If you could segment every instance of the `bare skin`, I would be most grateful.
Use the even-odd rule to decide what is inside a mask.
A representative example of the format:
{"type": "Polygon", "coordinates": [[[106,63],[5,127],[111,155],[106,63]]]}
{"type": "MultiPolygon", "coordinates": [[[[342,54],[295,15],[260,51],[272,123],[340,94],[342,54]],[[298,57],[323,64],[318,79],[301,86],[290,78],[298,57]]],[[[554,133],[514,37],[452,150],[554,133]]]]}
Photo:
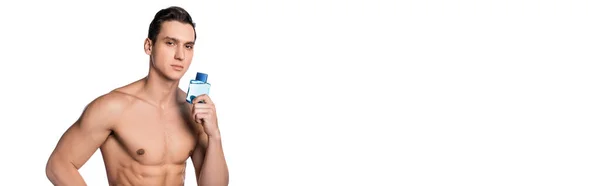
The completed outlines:
{"type": "Polygon", "coordinates": [[[186,161],[190,157],[194,165],[198,185],[228,185],[228,170],[225,162],[214,104],[207,95],[198,96],[191,105],[185,101],[186,93],[178,88],[179,80],[189,66],[193,53],[192,47],[194,38],[192,26],[175,21],[164,23],[155,44],[147,38],[144,49],[151,59],[149,73],[147,77],[111,91],[93,100],[86,108],[79,119],[61,137],[47,164],[47,176],[54,185],[87,185],[78,171],[99,147],[104,159],[109,185],[114,186],[149,186],[156,185],[167,186],[184,185],[186,161]]]}

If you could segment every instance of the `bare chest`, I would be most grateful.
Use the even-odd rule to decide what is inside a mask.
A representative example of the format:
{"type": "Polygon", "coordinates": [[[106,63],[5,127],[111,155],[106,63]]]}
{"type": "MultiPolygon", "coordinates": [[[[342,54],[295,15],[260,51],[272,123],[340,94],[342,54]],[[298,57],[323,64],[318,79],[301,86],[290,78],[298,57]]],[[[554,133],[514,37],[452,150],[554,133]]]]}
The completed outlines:
{"type": "Polygon", "coordinates": [[[187,116],[176,110],[168,110],[162,111],[151,109],[138,109],[124,114],[119,121],[117,127],[113,130],[115,138],[121,146],[124,152],[140,163],[147,165],[172,164],[179,164],[184,163],[191,154],[197,142],[197,138],[194,131],[188,124],[187,116]]]}

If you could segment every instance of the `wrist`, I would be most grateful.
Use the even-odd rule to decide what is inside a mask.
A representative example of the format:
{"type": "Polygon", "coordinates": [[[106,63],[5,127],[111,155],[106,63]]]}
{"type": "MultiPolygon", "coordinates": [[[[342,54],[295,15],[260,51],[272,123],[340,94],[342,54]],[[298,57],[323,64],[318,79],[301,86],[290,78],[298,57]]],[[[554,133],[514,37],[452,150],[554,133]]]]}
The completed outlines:
{"type": "Polygon", "coordinates": [[[207,131],[207,135],[209,139],[219,139],[221,138],[220,131],[218,130],[208,133],[207,131]]]}

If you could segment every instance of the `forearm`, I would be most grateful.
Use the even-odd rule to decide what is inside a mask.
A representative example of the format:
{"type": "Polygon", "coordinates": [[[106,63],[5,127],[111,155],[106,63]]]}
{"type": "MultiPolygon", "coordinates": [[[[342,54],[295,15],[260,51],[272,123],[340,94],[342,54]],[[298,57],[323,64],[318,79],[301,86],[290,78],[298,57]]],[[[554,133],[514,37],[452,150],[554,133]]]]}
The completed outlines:
{"type": "Polygon", "coordinates": [[[53,185],[58,186],[87,186],[84,180],[80,174],[75,166],[67,161],[63,161],[56,159],[50,159],[46,168],[46,173],[48,178],[53,185]]]}
{"type": "Polygon", "coordinates": [[[203,164],[197,182],[199,186],[227,186],[229,182],[229,175],[228,170],[224,156],[220,135],[216,135],[218,136],[209,137],[207,150],[205,154],[203,164]]]}

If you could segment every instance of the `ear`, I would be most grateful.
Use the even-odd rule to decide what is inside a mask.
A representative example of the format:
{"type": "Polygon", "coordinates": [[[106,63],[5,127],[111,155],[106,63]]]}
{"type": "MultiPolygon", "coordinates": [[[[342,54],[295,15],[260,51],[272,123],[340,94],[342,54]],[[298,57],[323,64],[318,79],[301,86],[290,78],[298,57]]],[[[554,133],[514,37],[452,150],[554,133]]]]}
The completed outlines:
{"type": "Polygon", "coordinates": [[[151,55],[152,51],[152,41],[148,38],[146,38],[144,44],[144,50],[147,55],[151,55]]]}

